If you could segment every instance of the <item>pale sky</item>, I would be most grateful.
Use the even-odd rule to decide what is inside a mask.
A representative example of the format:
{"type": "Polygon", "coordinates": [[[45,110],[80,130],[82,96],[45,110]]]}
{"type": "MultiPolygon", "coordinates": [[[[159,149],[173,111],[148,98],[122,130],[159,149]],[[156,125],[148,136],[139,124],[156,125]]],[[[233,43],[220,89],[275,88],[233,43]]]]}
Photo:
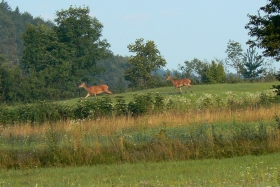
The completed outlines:
{"type": "MultiPolygon", "coordinates": [[[[267,0],[171,0],[72,0],[4,0],[10,5],[13,10],[18,6],[21,13],[28,12],[34,17],[41,17],[47,20],[54,20],[56,11],[64,10],[68,9],[71,5],[78,7],[88,6],[90,9],[90,15],[97,18],[103,25],[103,38],[107,40],[111,45],[110,50],[116,55],[129,56],[134,54],[129,52],[127,46],[135,42],[136,39],[143,38],[145,41],[150,40],[154,41],[162,56],[166,59],[167,63],[166,68],[178,70],[178,64],[183,65],[186,60],[190,61],[195,58],[202,60],[206,60],[210,62],[215,59],[225,59],[226,55],[225,51],[229,40],[233,40],[241,44],[244,52],[248,49],[246,42],[249,38],[248,31],[243,27],[250,21],[246,14],[257,15],[259,8],[267,4],[267,0]]],[[[280,67],[280,62],[276,62],[272,65],[278,70],[280,67]]]]}

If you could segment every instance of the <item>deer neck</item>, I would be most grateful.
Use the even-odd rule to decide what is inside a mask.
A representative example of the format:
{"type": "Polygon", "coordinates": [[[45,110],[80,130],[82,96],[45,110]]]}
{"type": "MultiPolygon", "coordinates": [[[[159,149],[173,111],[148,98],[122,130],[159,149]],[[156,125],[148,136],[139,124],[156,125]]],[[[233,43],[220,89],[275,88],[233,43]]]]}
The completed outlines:
{"type": "Polygon", "coordinates": [[[83,88],[89,92],[90,90],[88,86],[87,85],[83,85],[83,88]]]}

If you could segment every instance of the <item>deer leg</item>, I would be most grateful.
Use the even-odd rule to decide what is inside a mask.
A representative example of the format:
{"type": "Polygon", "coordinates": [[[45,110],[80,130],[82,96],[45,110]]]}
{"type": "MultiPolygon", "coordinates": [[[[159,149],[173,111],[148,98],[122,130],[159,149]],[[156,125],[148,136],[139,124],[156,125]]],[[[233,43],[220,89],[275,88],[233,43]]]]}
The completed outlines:
{"type": "Polygon", "coordinates": [[[106,94],[113,95],[113,97],[115,97],[113,93],[109,91],[105,92],[106,94]]]}
{"type": "Polygon", "coordinates": [[[113,93],[109,91],[105,92],[110,95],[113,95],[113,93]]]}
{"type": "Polygon", "coordinates": [[[90,93],[88,93],[85,98],[89,97],[90,95],[90,93]]]}

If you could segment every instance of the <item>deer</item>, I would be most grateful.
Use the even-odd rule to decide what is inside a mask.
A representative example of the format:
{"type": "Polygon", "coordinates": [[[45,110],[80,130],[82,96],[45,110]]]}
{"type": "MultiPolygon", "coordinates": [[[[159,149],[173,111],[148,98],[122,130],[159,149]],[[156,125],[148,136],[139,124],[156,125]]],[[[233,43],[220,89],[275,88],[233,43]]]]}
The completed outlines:
{"type": "MultiPolygon", "coordinates": [[[[183,79],[181,79],[173,80],[172,76],[168,76],[166,79],[166,80],[170,80],[174,86],[175,87],[175,91],[176,93],[178,88],[179,88],[182,95],[182,91],[181,87],[186,86],[187,88],[187,85],[192,93],[191,86],[192,88],[191,81],[191,80],[187,78],[183,79]]],[[[186,88],[185,92],[185,94],[187,90],[186,88]]]]}
{"type": "Polygon", "coordinates": [[[88,93],[85,98],[85,99],[91,95],[92,93],[95,97],[96,100],[97,98],[97,96],[95,95],[99,94],[103,93],[103,92],[110,95],[113,95],[113,93],[108,90],[109,87],[105,84],[103,84],[95,86],[92,86],[88,87],[84,82],[80,84],[79,87],[80,88],[82,88],[83,87],[88,93]]]}

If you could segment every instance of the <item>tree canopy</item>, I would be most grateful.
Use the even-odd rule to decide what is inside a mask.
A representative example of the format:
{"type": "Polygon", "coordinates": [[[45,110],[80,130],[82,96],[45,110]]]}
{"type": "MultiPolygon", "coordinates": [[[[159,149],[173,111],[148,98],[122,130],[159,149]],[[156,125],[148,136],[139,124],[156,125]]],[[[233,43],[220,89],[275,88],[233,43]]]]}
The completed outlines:
{"type": "Polygon", "coordinates": [[[245,28],[249,30],[249,31],[248,35],[252,37],[247,43],[248,44],[252,47],[257,47],[263,49],[263,55],[268,57],[272,57],[276,59],[278,62],[280,59],[280,13],[280,1],[278,0],[268,0],[268,4],[260,8],[258,12],[258,15],[248,15],[249,19],[249,23],[246,24],[245,28]]]}
{"type": "Polygon", "coordinates": [[[262,67],[264,60],[256,51],[256,48],[249,48],[246,53],[244,53],[243,57],[243,62],[244,63],[240,64],[240,71],[246,80],[247,79],[251,80],[251,81],[259,76],[263,73],[264,69],[262,67]]]}
{"type": "Polygon", "coordinates": [[[166,61],[160,53],[160,52],[157,48],[157,47],[153,41],[149,40],[145,43],[143,38],[141,38],[136,40],[134,44],[129,44],[128,46],[129,52],[137,53],[134,55],[136,56],[130,56],[129,60],[129,64],[133,65],[132,66],[132,67],[127,69],[124,74],[125,75],[125,79],[131,81],[131,87],[140,87],[149,88],[153,86],[155,79],[153,78],[155,78],[152,74],[152,72],[154,72],[163,67],[166,65],[166,61]]]}

